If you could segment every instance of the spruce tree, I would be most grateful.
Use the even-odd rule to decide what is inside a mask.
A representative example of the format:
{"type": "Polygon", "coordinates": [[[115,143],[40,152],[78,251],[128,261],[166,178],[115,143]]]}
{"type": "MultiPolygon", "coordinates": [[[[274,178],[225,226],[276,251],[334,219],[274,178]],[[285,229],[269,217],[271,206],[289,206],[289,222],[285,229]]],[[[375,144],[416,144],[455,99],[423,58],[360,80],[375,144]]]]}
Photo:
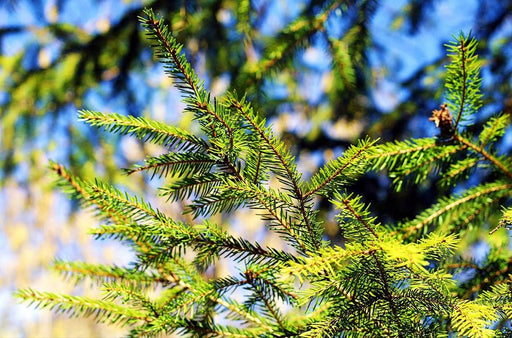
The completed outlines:
{"type": "Polygon", "coordinates": [[[101,300],[24,288],[15,294],[22,300],[74,316],[94,316],[101,321],[128,326],[130,336],[148,336],[175,332],[192,336],[285,337],[433,337],[453,335],[475,337],[509,336],[512,310],[507,226],[512,225],[512,161],[509,155],[497,152],[511,117],[503,114],[492,116],[480,131],[469,128],[482,105],[480,66],[476,53],[477,41],[461,33],[447,46],[451,62],[447,67],[445,103],[433,112],[430,120],[438,127],[439,136],[380,144],[375,140],[364,138],[344,151],[342,156],[328,163],[308,180],[303,180],[291,151],[273,132],[264,117],[253,109],[245,96],[231,92],[220,98],[212,97],[183,54],[182,49],[163,21],[148,9],[141,21],[165,70],[183,94],[185,110],[193,115],[201,131],[197,134],[145,118],[102,113],[84,110],[79,113],[80,120],[114,133],[131,135],[143,141],[157,144],[167,149],[167,154],[146,158],[145,163],[127,170],[130,175],[146,171],[152,176],[172,178],[160,191],[170,201],[184,201],[195,222],[187,223],[173,219],[137,196],[133,196],[99,180],[87,181],[75,176],[61,164],[50,163],[63,189],[84,206],[95,208],[103,225],[90,230],[96,238],[117,238],[135,251],[135,259],[129,267],[98,265],[81,262],[56,261],[53,268],[76,280],[93,279],[105,294],[101,300]],[[351,184],[365,173],[385,169],[397,190],[408,184],[420,184],[436,177],[447,194],[414,218],[397,224],[383,224],[364,198],[351,190],[351,184]],[[255,240],[233,236],[209,218],[214,214],[235,212],[242,207],[256,209],[268,230],[277,234],[289,245],[287,250],[264,246],[255,240]],[[337,210],[336,221],[341,231],[340,245],[329,243],[323,236],[326,217],[319,213],[319,200],[328,200],[337,210]],[[230,259],[241,272],[223,277],[208,278],[204,271],[219,263],[219,259],[230,259]],[[467,253],[478,241],[487,243],[490,250],[481,264],[467,253]],[[483,182],[474,183],[480,172],[490,173],[483,182]]]}

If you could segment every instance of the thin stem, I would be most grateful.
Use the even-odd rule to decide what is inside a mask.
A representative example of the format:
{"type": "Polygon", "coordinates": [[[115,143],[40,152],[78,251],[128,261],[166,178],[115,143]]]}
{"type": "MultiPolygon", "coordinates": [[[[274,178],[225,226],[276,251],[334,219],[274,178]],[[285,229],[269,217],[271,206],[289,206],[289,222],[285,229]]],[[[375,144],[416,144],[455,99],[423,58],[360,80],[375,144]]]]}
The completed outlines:
{"type": "Polygon", "coordinates": [[[411,153],[416,153],[421,151],[425,151],[429,149],[437,147],[436,143],[432,141],[432,143],[423,146],[419,146],[414,148],[403,149],[391,152],[387,152],[379,153],[377,152],[373,155],[368,156],[368,159],[375,159],[383,157],[388,157],[406,154],[411,153]]]}
{"type": "Polygon", "coordinates": [[[265,295],[259,288],[253,279],[248,279],[248,283],[252,286],[259,298],[264,302],[265,306],[269,311],[272,316],[276,321],[276,322],[283,331],[287,331],[282,320],[278,312],[272,305],[265,295]]]}
{"type": "MultiPolygon", "coordinates": [[[[208,159],[203,159],[205,160],[183,160],[164,162],[157,162],[150,164],[142,166],[129,169],[125,171],[128,175],[130,175],[136,172],[144,171],[149,170],[147,171],[152,170],[156,173],[161,167],[169,167],[181,164],[189,164],[191,165],[196,164],[211,163],[215,165],[216,161],[208,159]]],[[[164,170],[166,169],[161,169],[164,170]]]]}
{"type": "Polygon", "coordinates": [[[363,217],[356,212],[356,210],[354,210],[350,204],[350,201],[347,199],[343,199],[342,202],[350,213],[352,213],[361,224],[374,236],[378,239],[379,237],[378,235],[364,219],[363,217]]]}
{"type": "Polygon", "coordinates": [[[172,48],[169,42],[162,32],[159,25],[159,20],[149,19],[149,22],[153,28],[154,33],[155,33],[162,44],[164,48],[171,57],[175,66],[177,67],[179,71],[183,76],[184,82],[193,90],[196,103],[196,108],[204,111],[213,117],[217,120],[223,125],[230,136],[232,135],[232,128],[215,112],[209,109],[207,102],[201,102],[200,97],[200,88],[196,84],[193,79],[188,72],[184,64],[183,65],[175,48],[172,48]]]}
{"type": "Polygon", "coordinates": [[[355,155],[350,158],[351,159],[347,161],[347,163],[337,170],[329,177],[326,179],[319,185],[305,194],[304,195],[303,197],[306,198],[313,194],[317,193],[316,192],[324,187],[337,177],[339,175],[349,166],[367,149],[371,147],[372,143],[369,143],[362,148],[357,151],[355,155]]]}
{"type": "MultiPolygon", "coordinates": [[[[253,189],[245,189],[241,186],[234,187],[232,188],[241,191],[252,193],[254,194],[253,198],[258,201],[260,205],[264,207],[273,218],[282,226],[297,243],[303,251],[303,253],[307,251],[305,245],[300,238],[300,237],[293,229],[291,225],[287,223],[285,219],[283,220],[269,204],[266,199],[261,196],[263,191],[267,198],[271,199],[276,200],[276,197],[272,195],[266,190],[262,191],[263,190],[254,191],[253,189]]],[[[240,179],[245,183],[246,183],[245,179],[240,179]]],[[[280,200],[282,202],[287,204],[286,201],[280,200]]]]}
{"type": "Polygon", "coordinates": [[[389,304],[394,317],[398,326],[398,336],[403,338],[403,334],[399,331],[402,325],[395,305],[389,288],[389,283],[385,272],[384,269],[375,253],[372,253],[372,257],[373,257],[378,267],[382,282],[383,282],[384,290],[385,297],[389,304]]]}
{"type": "Polygon", "coordinates": [[[281,164],[282,167],[285,171],[287,176],[292,184],[294,194],[299,203],[299,210],[302,216],[307,228],[308,232],[311,237],[315,249],[319,249],[320,245],[315,237],[308,215],[306,211],[305,202],[307,197],[303,195],[296,178],[288,166],[285,160],[265,133],[259,127],[256,122],[252,119],[244,108],[239,102],[233,101],[232,106],[237,109],[238,112],[244,116],[246,120],[250,123],[253,128],[265,142],[270,148],[274,154],[281,164]]]}
{"type": "Polygon", "coordinates": [[[257,184],[260,172],[261,163],[262,157],[262,151],[258,152],[258,158],[257,162],[256,171],[254,177],[253,183],[256,184],[257,184]]]}
{"type": "Polygon", "coordinates": [[[468,146],[464,145],[457,148],[453,149],[448,148],[448,150],[440,153],[434,157],[428,158],[423,161],[419,161],[416,165],[411,167],[405,171],[400,175],[403,177],[405,177],[412,173],[418,169],[423,167],[431,163],[436,163],[446,157],[450,157],[453,154],[457,153],[457,152],[465,150],[468,146]]]}
{"type": "Polygon", "coordinates": [[[413,233],[421,229],[428,224],[438,217],[452,209],[460,205],[469,201],[477,198],[483,195],[498,191],[508,189],[512,189],[512,184],[504,184],[499,186],[493,186],[489,188],[464,197],[456,200],[449,204],[448,204],[436,212],[432,214],[416,225],[403,229],[404,233],[404,239],[408,237],[413,233]]]}
{"type": "MultiPolygon", "coordinates": [[[[228,302],[219,297],[217,297],[213,294],[215,290],[211,290],[201,296],[206,296],[213,302],[218,304],[222,306],[228,310],[239,315],[243,317],[249,321],[259,326],[265,328],[269,332],[273,331],[271,327],[258,318],[228,302]]],[[[171,271],[166,273],[160,266],[159,271],[169,282],[182,287],[184,291],[185,290],[194,291],[193,285],[184,282],[181,278],[171,271]]]]}
{"type": "MultiPolygon", "coordinates": [[[[468,299],[474,293],[479,291],[486,285],[496,285],[505,282],[509,275],[509,271],[512,266],[512,257],[508,261],[506,266],[501,269],[488,273],[486,278],[485,278],[479,283],[468,290],[462,297],[462,299],[468,299]],[[498,280],[501,275],[504,280],[498,280]]],[[[487,272],[486,269],[481,269],[477,267],[475,268],[481,272],[487,272]]]]}
{"type": "Polygon", "coordinates": [[[512,179],[512,172],[505,167],[504,164],[492,155],[488,153],[485,149],[474,144],[460,135],[455,133],[454,138],[457,140],[480,154],[486,159],[492,163],[504,173],[508,178],[512,179]]]}
{"type": "Polygon", "coordinates": [[[466,95],[467,80],[466,63],[466,46],[464,46],[464,40],[465,39],[461,38],[461,43],[459,47],[461,50],[461,57],[462,65],[461,63],[462,77],[463,84],[461,102],[459,108],[455,125],[454,124],[453,130],[456,130],[462,115],[465,103],[466,95]]]}

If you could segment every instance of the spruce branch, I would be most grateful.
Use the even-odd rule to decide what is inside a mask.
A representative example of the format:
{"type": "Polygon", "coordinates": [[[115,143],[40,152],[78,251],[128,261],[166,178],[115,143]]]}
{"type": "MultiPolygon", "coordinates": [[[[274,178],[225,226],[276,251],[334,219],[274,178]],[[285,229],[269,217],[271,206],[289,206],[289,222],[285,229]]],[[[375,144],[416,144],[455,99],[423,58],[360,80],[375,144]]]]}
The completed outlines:
{"type": "MultiPolygon", "coordinates": [[[[439,203],[421,213],[417,218],[402,225],[402,231],[405,237],[410,236],[428,225],[440,220],[443,215],[442,223],[446,224],[450,219],[452,222],[463,221],[475,214],[475,209],[478,210],[479,206],[489,206],[494,200],[494,198],[498,199],[510,196],[510,192],[512,188],[512,184],[506,182],[499,181],[486,184],[467,190],[461,195],[455,195],[449,198],[442,198],[439,203]]],[[[457,225],[452,223],[449,227],[454,227],[457,225]]]]}
{"type": "Polygon", "coordinates": [[[457,331],[462,335],[469,337],[480,338],[494,337],[495,332],[489,328],[492,322],[497,319],[494,308],[488,305],[465,301],[458,301],[460,302],[456,305],[452,314],[452,324],[457,331]]]}
{"type": "Polygon", "coordinates": [[[399,160],[401,156],[412,154],[418,154],[436,147],[437,145],[434,139],[430,138],[426,138],[424,139],[417,139],[402,141],[397,141],[390,143],[381,144],[376,147],[375,152],[370,158],[375,160],[374,169],[382,170],[386,168],[392,168],[398,165],[399,160]]]}
{"type": "Polygon", "coordinates": [[[239,261],[248,260],[254,263],[276,264],[285,261],[295,260],[294,255],[272,248],[264,248],[258,243],[253,243],[243,238],[231,236],[216,226],[206,222],[204,226],[204,230],[200,230],[198,236],[194,238],[191,246],[199,252],[197,258],[210,256],[216,254],[239,261]]]}
{"type": "Polygon", "coordinates": [[[156,17],[152,9],[144,9],[144,16],[139,18],[144,28],[151,33],[148,33],[149,38],[157,43],[154,47],[157,51],[159,59],[167,66],[167,71],[170,76],[178,81],[177,85],[184,93],[194,96],[198,98],[204,95],[204,89],[195,72],[181,52],[183,45],[179,44],[171,34],[169,34],[169,30],[162,20],[156,17]]]}
{"type": "Polygon", "coordinates": [[[499,139],[504,135],[506,127],[510,124],[510,116],[507,114],[499,114],[499,115],[491,117],[486,123],[483,130],[480,133],[478,137],[481,149],[485,149],[486,146],[493,143],[499,139]]]}
{"type": "Polygon", "coordinates": [[[263,271],[254,270],[248,267],[244,273],[246,280],[246,285],[250,286],[249,289],[254,295],[245,302],[249,307],[253,307],[257,303],[263,303],[263,313],[268,314],[271,319],[276,322],[283,332],[289,331],[274,301],[275,295],[272,289],[273,289],[274,285],[270,284],[271,288],[269,288],[266,280],[260,277],[263,271]]]}
{"type": "MultiPolygon", "coordinates": [[[[202,175],[197,175],[194,177],[187,177],[181,178],[169,185],[162,187],[160,195],[165,196],[171,201],[184,200],[189,198],[193,195],[198,196],[203,196],[208,195],[215,191],[217,191],[224,181],[224,175],[217,173],[206,173],[202,175]]],[[[193,203],[198,204],[197,198],[193,203]]]]}
{"type": "Polygon", "coordinates": [[[157,210],[153,209],[152,206],[137,196],[131,196],[127,193],[122,192],[116,188],[100,181],[97,180],[93,183],[88,183],[88,189],[90,192],[89,200],[102,206],[102,210],[119,212],[124,215],[133,222],[140,222],[150,220],[162,221],[172,225],[175,222],[157,210]]]}
{"type": "Polygon", "coordinates": [[[151,301],[148,296],[142,293],[139,287],[133,285],[107,282],[102,285],[102,290],[104,294],[103,300],[108,301],[114,301],[119,300],[123,305],[128,304],[132,305],[132,307],[140,309],[152,314],[151,315],[155,318],[158,318],[160,315],[155,306],[151,301]]]}
{"type": "Polygon", "coordinates": [[[22,289],[15,292],[15,297],[35,305],[36,307],[47,308],[59,312],[68,314],[70,316],[93,316],[101,321],[126,325],[148,320],[148,313],[142,310],[123,305],[123,306],[111,302],[93,299],[92,298],[47,292],[41,292],[30,289],[22,289]]]}
{"type": "MultiPolygon", "coordinates": [[[[214,137],[217,136],[217,129],[215,123],[220,123],[220,125],[228,134],[230,141],[232,140],[233,129],[226,120],[210,107],[210,94],[204,89],[204,85],[198,78],[195,72],[186,59],[182,51],[183,45],[177,42],[162,19],[157,18],[151,9],[147,9],[143,11],[146,17],[140,17],[141,24],[147,31],[150,39],[158,43],[153,46],[156,50],[156,54],[160,61],[166,65],[166,71],[169,76],[177,81],[176,85],[186,96],[185,103],[187,103],[188,109],[194,112],[196,116],[200,121],[207,119],[203,123],[204,130],[214,137]]],[[[218,107],[215,103],[213,107],[218,107]]]]}
{"type": "Polygon", "coordinates": [[[222,212],[228,213],[245,205],[247,201],[240,195],[233,191],[230,191],[219,186],[219,190],[214,192],[216,194],[207,194],[195,199],[188,207],[185,213],[191,213],[195,218],[204,215],[204,216],[216,214],[222,212]]]}
{"type": "Polygon", "coordinates": [[[308,199],[303,193],[300,187],[299,182],[300,177],[296,171],[296,167],[292,161],[292,157],[287,150],[285,153],[283,144],[277,141],[269,132],[261,128],[261,124],[252,116],[252,110],[249,110],[237,101],[232,98],[231,103],[233,108],[244,117],[277,158],[284,173],[286,180],[291,186],[292,193],[298,202],[299,211],[307,229],[309,235],[312,240],[313,247],[316,251],[320,246],[319,241],[320,241],[313,228],[308,211],[309,207],[306,206],[308,199]]]}
{"type": "Polygon", "coordinates": [[[298,221],[291,214],[289,210],[294,207],[289,196],[274,190],[270,188],[258,187],[251,184],[244,185],[237,182],[233,182],[229,186],[229,190],[240,192],[244,197],[250,201],[249,204],[252,208],[266,210],[266,216],[262,219],[270,221],[269,227],[286,236],[285,238],[291,240],[295,247],[303,252],[307,251],[305,240],[305,236],[301,235],[301,230],[298,226],[298,221]]]}
{"type": "Polygon", "coordinates": [[[326,247],[319,249],[319,251],[304,258],[300,258],[299,262],[289,262],[281,273],[283,277],[294,275],[302,282],[308,277],[314,276],[321,277],[327,275],[335,275],[334,267],[342,267],[346,261],[354,257],[363,256],[368,256],[377,249],[375,248],[366,248],[356,243],[346,244],[345,249],[338,247],[326,247]]]}
{"type": "MultiPolygon", "coordinates": [[[[256,326],[264,329],[268,332],[272,331],[271,326],[267,325],[257,314],[251,313],[243,308],[242,306],[232,299],[225,299],[222,297],[217,296],[214,289],[208,288],[202,291],[202,295],[206,297],[211,301],[221,306],[236,316],[236,318],[255,324],[256,326]]],[[[176,274],[171,271],[167,273],[162,270],[160,271],[171,282],[176,285],[181,287],[183,290],[188,291],[196,295],[198,292],[194,286],[195,283],[189,278],[188,282],[176,274]]],[[[173,312],[175,308],[174,306],[170,308],[173,312]]],[[[186,275],[181,275],[184,277],[189,277],[186,275]]],[[[180,262],[176,263],[183,266],[180,262]]],[[[189,304],[193,304],[189,300],[189,304]]]]}
{"type": "Polygon", "coordinates": [[[379,236],[375,229],[380,225],[376,221],[376,217],[372,216],[368,206],[361,202],[361,197],[353,194],[343,194],[339,192],[335,192],[332,202],[337,209],[341,211],[337,218],[344,233],[347,238],[356,239],[362,242],[371,241],[375,239],[379,239],[379,236]],[[369,239],[368,233],[371,235],[369,239]]]}
{"type": "Polygon", "coordinates": [[[171,173],[173,177],[190,176],[209,172],[218,161],[207,155],[197,152],[189,152],[185,153],[170,153],[155,157],[150,157],[146,159],[146,165],[138,166],[124,170],[128,174],[132,174],[141,171],[151,171],[151,179],[155,176],[166,177],[171,173]]]}
{"type": "Polygon", "coordinates": [[[161,283],[166,281],[155,275],[128,268],[113,266],[93,264],[82,262],[69,262],[61,260],[55,260],[52,265],[52,269],[64,275],[68,278],[74,278],[77,282],[90,277],[94,281],[100,283],[118,281],[122,281],[128,283],[135,283],[140,286],[144,285],[144,286],[148,287],[155,283],[161,283]]]}
{"type": "Polygon", "coordinates": [[[467,145],[458,143],[456,144],[444,143],[440,144],[435,138],[424,138],[383,144],[376,146],[373,154],[369,157],[373,162],[373,168],[381,170],[386,168],[389,172],[389,176],[393,178],[393,183],[396,190],[400,191],[404,184],[405,177],[412,177],[417,184],[425,179],[432,171],[437,169],[445,162],[449,163],[453,161],[455,154],[460,153],[467,149],[467,145]]]}
{"type": "Polygon", "coordinates": [[[440,183],[445,186],[452,186],[463,177],[467,177],[472,170],[473,172],[482,160],[482,158],[474,157],[468,157],[464,159],[451,164],[447,171],[443,173],[440,183]]]}
{"type": "Polygon", "coordinates": [[[500,227],[505,226],[510,227],[508,226],[512,226],[512,208],[510,207],[508,208],[503,208],[503,214],[499,224],[500,227]]]}
{"type": "Polygon", "coordinates": [[[377,265],[379,271],[379,275],[382,283],[385,299],[388,303],[392,312],[396,326],[394,331],[398,333],[398,337],[404,337],[401,330],[402,326],[401,320],[394,300],[394,297],[391,292],[390,285],[387,274],[383,266],[380,261],[375,252],[372,252],[371,255],[377,265]]]}
{"type": "Polygon", "coordinates": [[[452,62],[447,67],[447,73],[445,86],[447,93],[448,105],[451,110],[456,111],[455,122],[452,130],[456,131],[460,121],[466,120],[480,108],[482,95],[480,92],[481,79],[480,74],[480,62],[476,56],[477,41],[469,35],[465,36],[461,33],[454,41],[446,45],[452,62]]]}
{"type": "MultiPolygon", "coordinates": [[[[512,266],[512,259],[508,259],[503,267],[497,269],[492,266],[476,267],[476,271],[486,278],[476,278],[468,285],[467,290],[462,296],[461,299],[466,300],[471,298],[477,293],[483,290],[501,285],[503,283],[511,283],[510,275],[507,275],[509,271],[512,266]]],[[[480,297],[479,300],[483,300],[480,297]]]]}
{"type": "Polygon", "coordinates": [[[187,297],[184,302],[166,304],[165,309],[172,312],[186,310],[190,309],[190,306],[194,305],[195,301],[205,297],[210,301],[221,306],[242,320],[252,323],[268,332],[272,332],[272,326],[266,324],[264,319],[257,315],[246,310],[238,303],[231,299],[225,299],[217,295],[214,289],[203,280],[202,277],[190,270],[186,263],[176,258],[175,260],[168,262],[169,267],[160,266],[159,271],[170,283],[180,287],[184,291],[191,294],[187,297]]]}
{"type": "Polygon", "coordinates": [[[81,110],[78,116],[80,120],[84,121],[92,126],[102,127],[109,132],[124,135],[132,135],[142,140],[158,144],[170,149],[174,149],[183,151],[194,150],[204,150],[208,149],[208,145],[205,141],[194,135],[184,130],[156,121],[140,117],[128,116],[112,113],[108,114],[86,110],[81,110]]]}
{"type": "Polygon", "coordinates": [[[487,160],[492,163],[495,167],[499,168],[509,179],[512,179],[512,169],[508,168],[505,164],[495,157],[489,153],[482,147],[475,144],[463,136],[458,134],[454,136],[456,140],[460,142],[469,148],[483,156],[487,160]]]}
{"type": "Polygon", "coordinates": [[[328,191],[336,190],[352,180],[356,179],[359,175],[363,174],[367,165],[367,160],[368,154],[375,143],[375,141],[372,142],[367,139],[358,142],[357,146],[352,146],[344,152],[343,156],[340,157],[335,160],[328,163],[313,176],[304,196],[306,198],[314,194],[324,194],[328,191]]]}
{"type": "MultiPolygon", "coordinates": [[[[436,149],[438,152],[426,155],[415,163],[407,166],[401,170],[396,173],[401,176],[398,176],[395,181],[401,180],[405,177],[415,172],[420,171],[420,169],[434,167],[440,163],[444,160],[450,161],[456,153],[466,150],[466,145],[459,147],[444,147],[440,149],[436,149]]],[[[425,179],[428,171],[424,171],[417,174],[415,178],[415,183],[417,184],[425,179]]]]}
{"type": "Polygon", "coordinates": [[[126,215],[113,209],[102,201],[92,199],[93,192],[89,185],[85,182],[71,174],[65,167],[60,164],[54,162],[50,162],[50,167],[58,176],[58,183],[63,189],[66,192],[73,198],[81,202],[83,206],[95,206],[99,211],[102,214],[107,218],[116,223],[122,224],[123,223],[129,223],[132,221],[126,215]]]}

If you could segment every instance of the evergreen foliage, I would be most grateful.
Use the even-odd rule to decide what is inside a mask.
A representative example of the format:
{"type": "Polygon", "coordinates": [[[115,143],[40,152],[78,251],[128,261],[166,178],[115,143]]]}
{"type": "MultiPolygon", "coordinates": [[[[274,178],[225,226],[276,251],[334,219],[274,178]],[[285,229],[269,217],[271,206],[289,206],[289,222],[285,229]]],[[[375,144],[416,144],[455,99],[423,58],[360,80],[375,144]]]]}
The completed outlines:
{"type": "MultiPolygon", "coordinates": [[[[128,244],[136,254],[131,267],[94,265],[80,262],[55,261],[54,269],[78,281],[88,278],[100,283],[105,296],[102,300],[27,290],[17,291],[18,297],[36,305],[77,316],[94,316],[102,321],[130,326],[130,335],[141,336],[175,332],[194,336],[283,337],[293,336],[316,337],[418,337],[458,335],[473,337],[503,336],[510,334],[511,302],[508,242],[504,228],[511,225],[512,163],[509,156],[497,153],[496,147],[510,122],[509,115],[498,115],[491,118],[480,132],[469,131],[471,116],[481,105],[479,65],[475,52],[476,40],[460,34],[448,47],[451,57],[446,83],[446,103],[431,118],[441,132],[435,137],[380,144],[366,138],[347,149],[342,156],[326,164],[308,182],[302,179],[292,152],[274,134],[264,118],[253,109],[245,96],[232,92],[221,98],[213,98],[193,70],[166,24],[149,9],[141,21],[165,70],[183,94],[186,111],[191,112],[201,129],[200,136],[149,119],[82,111],[80,119],[118,134],[131,134],[144,141],[160,144],[170,151],[166,154],[146,159],[145,164],[127,170],[130,175],[140,171],[173,179],[161,189],[161,195],[172,201],[186,201],[195,223],[186,223],[172,219],[143,200],[98,180],[90,182],[77,178],[60,164],[51,164],[65,190],[85,206],[94,208],[104,225],[90,231],[98,238],[113,238],[128,244]],[[386,169],[399,191],[407,181],[418,185],[436,174],[451,193],[412,219],[396,224],[383,224],[362,197],[351,191],[350,183],[374,169],[386,169]],[[214,214],[231,212],[245,207],[257,210],[269,230],[277,233],[288,246],[286,250],[263,246],[257,242],[230,234],[208,218],[214,214]],[[318,211],[318,202],[327,198],[337,209],[336,219],[343,237],[342,245],[333,245],[323,238],[325,220],[318,211]],[[469,260],[462,250],[468,250],[480,235],[492,251],[481,265],[469,260]],[[241,273],[208,279],[206,272],[220,260],[235,263],[241,273]],[[493,172],[487,181],[473,187],[468,184],[468,178],[482,170],[493,172]],[[467,281],[456,276],[471,272],[475,277],[467,281]]],[[[284,58],[284,50],[277,49],[276,55],[267,55],[264,62],[278,62],[284,58]]],[[[288,34],[308,35],[303,26],[288,34]]],[[[351,80],[348,68],[345,78],[351,80]]]]}

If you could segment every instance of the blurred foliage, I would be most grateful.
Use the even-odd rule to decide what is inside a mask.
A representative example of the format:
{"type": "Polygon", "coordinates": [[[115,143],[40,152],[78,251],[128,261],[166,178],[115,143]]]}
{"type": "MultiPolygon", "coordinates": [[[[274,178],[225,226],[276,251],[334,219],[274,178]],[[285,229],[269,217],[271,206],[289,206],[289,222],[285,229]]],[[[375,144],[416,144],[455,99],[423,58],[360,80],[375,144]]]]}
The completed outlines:
{"type": "MultiPolygon", "coordinates": [[[[445,25],[434,15],[441,2],[408,0],[399,10],[389,10],[389,3],[366,0],[327,1],[323,0],[299,1],[260,0],[139,1],[89,0],[80,4],[69,0],[10,0],[0,2],[0,12],[18,19],[0,26],[0,207],[8,255],[19,263],[2,267],[2,287],[13,289],[13,285],[32,285],[45,274],[36,268],[46,264],[57,251],[76,241],[82,219],[53,193],[46,168],[48,158],[65,164],[77,175],[84,177],[100,174],[135,191],[150,189],[142,179],[128,179],[117,174],[116,167],[126,166],[142,153],[159,153],[140,144],[85,128],[76,122],[76,109],[112,110],[137,116],[147,115],[187,127],[190,121],[176,121],[177,100],[152,57],[137,20],[143,7],[151,7],[170,22],[178,40],[185,43],[187,57],[215,96],[230,88],[246,92],[258,111],[264,112],[299,157],[299,165],[311,170],[332,158],[354,140],[365,134],[386,140],[425,136],[429,131],[424,127],[426,118],[442,101],[443,64],[447,61],[439,44],[439,57],[426,63],[405,79],[396,75],[405,67],[390,50],[402,47],[376,41],[372,27],[380,10],[393,15],[388,31],[414,39],[423,31],[445,25]],[[390,111],[381,107],[376,98],[385,82],[391,82],[400,94],[390,111]],[[101,15],[102,5],[110,9],[110,15],[101,15]],[[70,12],[83,20],[70,19],[70,12]],[[56,221],[54,214],[65,214],[56,221]],[[38,252],[38,260],[30,259],[38,252]]],[[[512,65],[510,61],[512,32],[506,25],[512,14],[512,0],[476,0],[475,16],[463,19],[472,23],[474,36],[480,41],[478,53],[484,61],[485,84],[484,111],[472,128],[479,129],[486,116],[499,111],[510,114],[512,107],[511,91],[512,65]]],[[[433,184],[391,195],[384,194],[387,181],[373,175],[360,181],[358,190],[373,201],[375,210],[391,220],[412,216],[434,201],[439,187],[433,184]]],[[[14,319],[2,315],[1,328],[14,319]]]]}

